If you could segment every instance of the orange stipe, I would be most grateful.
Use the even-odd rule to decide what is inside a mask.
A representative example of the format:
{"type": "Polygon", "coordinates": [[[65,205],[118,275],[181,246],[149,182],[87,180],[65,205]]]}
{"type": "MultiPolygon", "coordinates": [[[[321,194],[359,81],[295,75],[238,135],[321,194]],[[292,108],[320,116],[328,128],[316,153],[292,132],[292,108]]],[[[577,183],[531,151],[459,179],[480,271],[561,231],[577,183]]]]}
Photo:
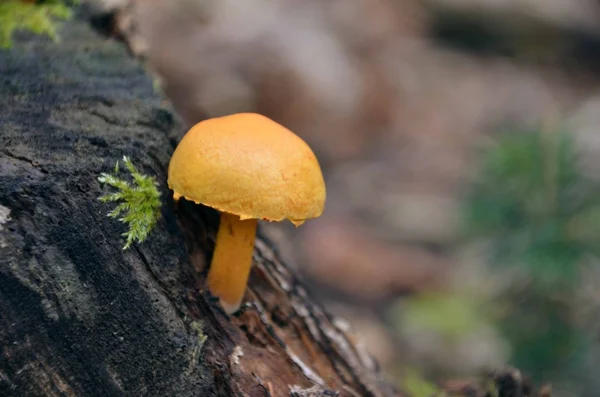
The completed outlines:
{"type": "Polygon", "coordinates": [[[210,270],[207,280],[208,286],[212,294],[219,297],[222,305],[226,312],[231,313],[236,311],[239,307],[245,292],[251,266],[257,223],[257,219],[241,220],[238,216],[226,213],[222,213],[210,270]]]}

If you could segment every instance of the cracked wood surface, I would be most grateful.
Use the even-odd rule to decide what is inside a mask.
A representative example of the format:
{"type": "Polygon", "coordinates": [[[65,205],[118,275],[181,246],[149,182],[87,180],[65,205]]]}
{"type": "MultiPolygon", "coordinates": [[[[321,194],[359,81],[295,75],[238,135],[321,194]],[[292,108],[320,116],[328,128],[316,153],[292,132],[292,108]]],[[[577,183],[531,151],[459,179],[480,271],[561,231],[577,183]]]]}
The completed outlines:
{"type": "Polygon", "coordinates": [[[166,186],[166,170],[171,152],[183,131],[152,88],[152,80],[122,46],[94,35],[85,20],[66,23],[59,44],[38,37],[19,40],[11,51],[0,52],[0,306],[0,395],[5,396],[359,396],[400,396],[381,380],[376,365],[351,335],[343,321],[333,318],[311,299],[265,238],[258,236],[250,285],[242,312],[231,318],[219,310],[212,297],[202,292],[203,276],[211,253],[218,216],[211,210],[186,202],[174,203],[166,186]],[[96,200],[104,191],[95,178],[110,169],[125,154],[145,173],[156,176],[163,197],[162,217],[146,242],[122,251],[124,225],[105,216],[111,207],[96,200]]]}

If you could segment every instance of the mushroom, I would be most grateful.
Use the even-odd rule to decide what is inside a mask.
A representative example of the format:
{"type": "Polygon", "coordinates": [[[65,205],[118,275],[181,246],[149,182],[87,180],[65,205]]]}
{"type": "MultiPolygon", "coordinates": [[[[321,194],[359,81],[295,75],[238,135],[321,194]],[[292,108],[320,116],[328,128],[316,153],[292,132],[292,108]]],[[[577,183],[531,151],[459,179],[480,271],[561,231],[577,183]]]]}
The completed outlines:
{"type": "Polygon", "coordinates": [[[221,305],[229,315],[238,310],[243,298],[250,271],[258,218],[273,221],[289,220],[298,227],[307,219],[318,217],[323,213],[326,195],[324,180],[316,157],[310,148],[302,139],[286,128],[264,116],[253,113],[241,113],[205,120],[193,126],[181,140],[171,158],[168,173],[168,184],[176,201],[182,197],[193,202],[214,208],[220,212],[220,224],[217,232],[214,251],[207,278],[207,285],[212,294],[220,299],[221,305]]]}

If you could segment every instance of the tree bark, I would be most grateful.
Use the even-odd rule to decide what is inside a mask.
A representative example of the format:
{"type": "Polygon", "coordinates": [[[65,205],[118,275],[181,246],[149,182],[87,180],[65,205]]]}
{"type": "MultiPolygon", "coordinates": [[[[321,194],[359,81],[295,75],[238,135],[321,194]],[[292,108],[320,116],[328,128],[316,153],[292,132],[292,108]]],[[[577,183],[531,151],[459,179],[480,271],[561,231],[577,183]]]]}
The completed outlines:
{"type": "Polygon", "coordinates": [[[312,299],[259,230],[246,305],[240,314],[229,318],[203,289],[204,276],[210,257],[219,216],[213,210],[186,202],[174,203],[166,184],[166,171],[171,152],[184,131],[153,88],[152,81],[137,61],[129,56],[123,46],[95,35],[86,20],[79,19],[64,24],[59,44],[39,37],[20,38],[12,50],[0,52],[0,313],[0,396],[325,396],[404,396],[384,382],[373,360],[353,337],[342,320],[334,318],[312,299]],[[106,190],[96,181],[100,173],[109,171],[123,155],[129,156],[144,173],[157,177],[163,201],[160,220],[146,242],[123,251],[125,225],[105,215],[112,207],[97,200],[106,190]]]}

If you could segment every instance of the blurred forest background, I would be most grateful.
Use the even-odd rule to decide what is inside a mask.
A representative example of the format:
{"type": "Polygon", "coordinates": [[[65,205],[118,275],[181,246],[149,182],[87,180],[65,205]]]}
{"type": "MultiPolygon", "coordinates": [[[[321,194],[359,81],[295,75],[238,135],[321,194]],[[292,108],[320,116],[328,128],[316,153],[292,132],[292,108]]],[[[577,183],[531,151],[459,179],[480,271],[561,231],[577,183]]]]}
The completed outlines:
{"type": "Polygon", "coordinates": [[[157,75],[156,89],[164,92],[188,126],[204,118],[244,111],[259,112],[281,123],[303,137],[317,153],[326,177],[328,196],[325,215],[298,228],[283,223],[263,224],[261,228],[330,310],[350,321],[391,379],[419,396],[430,396],[436,382],[466,377],[505,364],[515,365],[539,383],[551,381],[555,396],[598,396],[600,379],[596,374],[600,361],[600,294],[596,289],[600,281],[600,138],[600,2],[596,0],[138,0],[94,0],[95,9],[119,10],[119,27],[132,51],[157,75]]]}

